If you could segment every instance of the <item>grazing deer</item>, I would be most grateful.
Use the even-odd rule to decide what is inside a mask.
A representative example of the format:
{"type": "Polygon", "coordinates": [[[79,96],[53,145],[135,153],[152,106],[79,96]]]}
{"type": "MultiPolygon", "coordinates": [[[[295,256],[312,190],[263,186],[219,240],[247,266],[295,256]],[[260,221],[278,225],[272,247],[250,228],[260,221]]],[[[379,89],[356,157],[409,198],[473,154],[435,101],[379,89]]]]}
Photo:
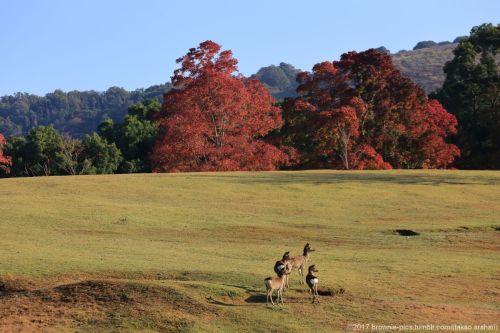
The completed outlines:
{"type": "Polygon", "coordinates": [[[292,271],[290,266],[287,261],[284,266],[279,270],[278,277],[269,277],[264,280],[267,292],[266,301],[267,306],[270,298],[272,305],[276,305],[275,304],[272,297],[275,290],[277,291],[277,304],[279,305],[280,298],[283,305],[283,300],[282,293],[286,280],[286,276],[292,271]]]}
{"type": "MultiPolygon", "coordinates": [[[[318,271],[315,267],[315,265],[311,265],[308,269],[308,274],[306,277],[306,282],[309,287],[309,293],[312,297],[312,303],[314,304],[315,301],[319,295],[318,296],[317,286],[319,281],[318,278],[312,273],[318,272],[318,271]]],[[[319,299],[317,301],[319,304],[319,299]]]]}
{"type": "Polygon", "coordinates": [[[299,274],[300,278],[300,284],[304,284],[304,270],[305,264],[309,261],[311,252],[316,251],[307,243],[304,248],[303,253],[303,255],[296,256],[292,257],[290,257],[288,261],[291,265],[291,269],[298,269],[299,274]]]}

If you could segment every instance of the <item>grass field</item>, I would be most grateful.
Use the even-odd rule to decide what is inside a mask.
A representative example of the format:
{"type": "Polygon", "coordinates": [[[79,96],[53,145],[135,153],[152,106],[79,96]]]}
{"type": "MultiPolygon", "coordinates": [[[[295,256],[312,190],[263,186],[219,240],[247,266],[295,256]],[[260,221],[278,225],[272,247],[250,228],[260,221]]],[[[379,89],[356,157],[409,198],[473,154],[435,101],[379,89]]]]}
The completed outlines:
{"type": "Polygon", "coordinates": [[[351,330],[354,324],[500,324],[500,172],[432,171],[342,172],[333,171],[126,175],[0,179],[0,331],[152,331],[236,332],[255,331],[296,332],[325,332],[351,330]],[[306,241],[316,248],[311,260],[319,270],[320,289],[345,290],[342,294],[321,297],[319,305],[308,304],[306,287],[299,285],[296,271],[291,276],[291,289],[284,293],[285,306],[266,307],[263,278],[273,275],[273,265],[286,250],[299,255],[306,241]],[[421,235],[406,238],[393,232],[397,229],[410,229],[421,235]]]}

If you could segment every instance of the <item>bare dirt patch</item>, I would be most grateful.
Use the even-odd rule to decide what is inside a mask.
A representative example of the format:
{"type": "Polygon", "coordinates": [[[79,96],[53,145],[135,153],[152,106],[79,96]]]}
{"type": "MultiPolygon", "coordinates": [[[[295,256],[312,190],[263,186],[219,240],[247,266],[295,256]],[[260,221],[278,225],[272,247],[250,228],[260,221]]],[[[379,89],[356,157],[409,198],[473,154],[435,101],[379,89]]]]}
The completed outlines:
{"type": "Polygon", "coordinates": [[[43,288],[33,288],[25,281],[12,280],[0,283],[3,286],[0,291],[0,331],[35,331],[44,330],[57,326],[106,329],[110,327],[119,328],[140,328],[148,327],[155,331],[180,331],[187,330],[193,323],[195,318],[207,318],[214,312],[205,305],[172,288],[135,282],[119,280],[87,280],[55,285],[43,288]]]}
{"type": "Polygon", "coordinates": [[[345,289],[343,288],[334,289],[330,288],[328,288],[320,289],[322,288],[318,289],[318,294],[322,296],[331,296],[340,295],[345,293],[345,289]]]}

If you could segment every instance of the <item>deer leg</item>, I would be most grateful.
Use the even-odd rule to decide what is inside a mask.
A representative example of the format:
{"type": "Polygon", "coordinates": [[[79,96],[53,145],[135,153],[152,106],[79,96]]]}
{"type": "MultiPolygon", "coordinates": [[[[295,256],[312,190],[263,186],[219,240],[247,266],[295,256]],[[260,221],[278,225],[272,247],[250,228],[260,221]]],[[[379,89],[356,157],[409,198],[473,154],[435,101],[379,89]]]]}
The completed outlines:
{"type": "Polygon", "coordinates": [[[316,298],[318,305],[319,303],[319,297],[318,297],[319,295],[317,289],[317,284],[315,284],[314,286],[315,296],[315,300],[316,298]]]}

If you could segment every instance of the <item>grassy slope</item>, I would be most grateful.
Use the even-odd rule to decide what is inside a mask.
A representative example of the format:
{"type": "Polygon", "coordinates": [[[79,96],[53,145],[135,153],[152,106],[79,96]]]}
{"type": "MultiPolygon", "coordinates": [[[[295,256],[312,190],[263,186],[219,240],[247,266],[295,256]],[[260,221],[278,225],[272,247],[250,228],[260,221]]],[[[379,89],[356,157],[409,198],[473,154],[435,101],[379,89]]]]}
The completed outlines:
{"type": "Polygon", "coordinates": [[[397,68],[401,70],[402,74],[410,78],[428,93],[433,92],[442,86],[445,76],[443,69],[446,62],[453,59],[453,50],[459,44],[448,44],[446,45],[437,45],[432,47],[408,51],[399,52],[395,54],[391,54],[394,63],[397,68]]]}
{"type": "Polygon", "coordinates": [[[499,317],[500,237],[495,227],[500,227],[500,172],[426,171],[354,172],[310,171],[305,172],[138,175],[33,178],[0,180],[0,278],[7,286],[0,328],[98,328],[106,330],[116,327],[127,329],[221,331],[272,329],[277,330],[331,331],[331,327],[342,330],[350,323],[492,323],[499,317]],[[333,297],[324,296],[320,306],[307,304],[305,289],[298,285],[296,272],[292,276],[292,290],[285,293],[285,307],[269,309],[262,304],[263,278],[272,274],[272,265],[287,249],[298,255],[307,241],[317,248],[312,261],[318,266],[321,288],[345,288],[346,293],[333,297]],[[420,232],[420,236],[410,238],[394,235],[391,231],[399,227],[420,232]]]}
{"type": "MultiPolygon", "coordinates": [[[[442,86],[445,79],[444,67],[447,62],[453,59],[453,50],[458,46],[457,42],[452,44],[438,45],[421,49],[406,51],[401,51],[391,55],[394,65],[400,70],[402,74],[408,77],[421,87],[428,93],[432,93],[442,86]]],[[[497,62],[500,62],[500,55],[496,55],[497,62]]]]}

